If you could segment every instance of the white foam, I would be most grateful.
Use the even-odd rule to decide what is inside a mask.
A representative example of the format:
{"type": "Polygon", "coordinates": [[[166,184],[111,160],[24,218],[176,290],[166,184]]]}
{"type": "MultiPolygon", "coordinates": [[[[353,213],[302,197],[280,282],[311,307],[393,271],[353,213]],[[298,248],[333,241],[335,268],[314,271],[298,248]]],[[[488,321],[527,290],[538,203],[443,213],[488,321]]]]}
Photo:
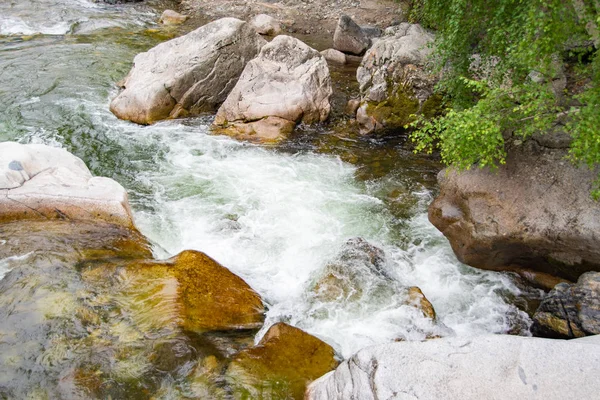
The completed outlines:
{"type": "Polygon", "coordinates": [[[467,335],[505,331],[510,327],[509,315],[516,313],[518,318],[528,319],[503,300],[500,291],[518,293],[518,289],[503,275],[464,267],[456,260],[447,242],[427,220],[425,209],[429,193],[423,192],[422,211],[409,222],[411,235],[417,241],[404,250],[392,238],[392,221],[382,202],[368,193],[365,185],[355,180],[355,167],[334,157],[314,154],[286,154],[206,134],[206,128],[164,123],[150,128],[153,137],[168,154],[158,173],[150,171],[139,178],[155,187],[154,212],[140,211],[135,214],[140,230],[167,251],[159,255],[167,256],[189,248],[204,251],[243,278],[260,293],[270,306],[266,326],[281,320],[290,322],[326,340],[347,357],[364,346],[398,339],[419,340],[430,334],[450,334],[467,335]],[[359,302],[320,303],[314,299],[311,289],[319,275],[348,239],[358,235],[384,248],[387,255],[386,270],[394,279],[389,283],[392,295],[378,295],[376,278],[365,275],[363,285],[374,292],[363,296],[359,302]],[[436,308],[441,324],[436,327],[413,308],[405,306],[404,290],[408,286],[419,286],[436,308]]]}

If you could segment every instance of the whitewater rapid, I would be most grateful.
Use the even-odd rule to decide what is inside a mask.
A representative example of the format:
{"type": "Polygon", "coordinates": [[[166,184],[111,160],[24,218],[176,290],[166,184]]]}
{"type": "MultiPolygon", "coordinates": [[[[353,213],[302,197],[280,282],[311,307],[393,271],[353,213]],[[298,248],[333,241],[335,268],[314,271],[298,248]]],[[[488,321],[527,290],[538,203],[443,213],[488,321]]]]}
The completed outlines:
{"type": "MultiPolygon", "coordinates": [[[[398,179],[407,179],[408,173],[400,168],[380,178],[360,179],[361,165],[344,162],[337,154],[325,154],[309,146],[261,147],[210,134],[211,117],[165,122],[145,127],[118,120],[108,111],[108,104],[116,89],[114,83],[126,73],[135,53],[158,43],[146,30],[155,28],[157,14],[146,8],[127,7],[115,9],[82,0],[76,2],[31,0],[16,7],[0,6],[0,44],[0,83],[5,90],[0,96],[5,108],[0,111],[0,140],[43,143],[68,149],[82,158],[95,174],[109,176],[120,182],[129,191],[137,226],[153,242],[155,255],[164,259],[188,248],[203,251],[246,280],[263,297],[268,306],[267,323],[256,339],[273,323],[283,320],[327,341],[346,358],[364,346],[396,340],[420,340],[433,335],[475,335],[483,333],[505,333],[519,325],[525,334],[530,318],[509,301],[523,293],[508,275],[471,269],[457,261],[444,237],[427,221],[426,208],[432,197],[432,190],[414,180],[410,195],[418,200],[401,222],[380,194],[382,188],[398,179]],[[355,266],[362,295],[359,300],[324,301],[315,296],[314,287],[349,239],[360,237],[383,250],[385,278],[355,266]],[[406,304],[406,288],[418,285],[437,311],[437,325],[406,304]],[[23,40],[17,35],[43,34],[23,40]],[[49,17],[46,13],[50,3],[55,9],[49,17]]],[[[11,261],[0,261],[0,272],[7,269],[11,261]]]]}

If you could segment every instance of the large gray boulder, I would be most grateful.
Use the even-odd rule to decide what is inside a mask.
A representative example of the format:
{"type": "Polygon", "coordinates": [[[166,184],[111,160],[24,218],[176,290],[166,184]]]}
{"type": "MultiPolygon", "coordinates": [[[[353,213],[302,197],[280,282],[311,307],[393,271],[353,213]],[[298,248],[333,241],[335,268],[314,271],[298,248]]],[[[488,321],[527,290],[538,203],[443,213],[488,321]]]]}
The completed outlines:
{"type": "Polygon", "coordinates": [[[214,122],[217,132],[227,134],[238,138],[266,142],[276,142],[286,137],[299,122],[309,124],[326,121],[330,112],[329,99],[332,93],[331,80],[326,60],[320,53],[297,39],[281,34],[262,48],[258,57],[248,63],[238,82],[218,111],[214,122]]]}
{"type": "Polygon", "coordinates": [[[0,224],[20,220],[49,220],[53,219],[106,222],[134,229],[134,224],[125,189],[112,179],[101,177],[93,177],[83,161],[65,150],[44,145],[33,144],[25,145],[13,142],[2,142],[0,146],[0,224]]]}
{"type": "Polygon", "coordinates": [[[111,102],[110,109],[117,117],[142,124],[150,124],[159,120],[196,114],[215,110],[225,99],[237,81],[247,62],[255,57],[266,42],[246,22],[233,18],[223,18],[201,27],[183,36],[160,44],[146,52],[137,55],[134,59],[134,65],[122,83],[123,91],[111,102]]]}
{"type": "Polygon", "coordinates": [[[589,272],[582,275],[575,284],[560,283],[545,297],[534,315],[532,329],[535,335],[546,337],[563,338],[572,338],[600,334],[600,272],[589,272]]]}
{"type": "Polygon", "coordinates": [[[566,150],[539,147],[533,140],[510,150],[505,164],[494,171],[476,168],[460,172],[450,169],[441,172],[438,176],[440,192],[429,208],[429,219],[448,239],[459,261],[475,267],[494,270],[517,270],[515,266],[575,281],[584,272],[600,269],[600,204],[592,199],[590,193],[596,173],[584,167],[578,169],[565,159],[567,154],[566,150]]]}
{"type": "Polygon", "coordinates": [[[342,15],[339,20],[334,33],[333,44],[334,49],[346,53],[357,55],[362,55],[367,49],[370,46],[371,42],[370,38],[366,35],[362,28],[357,24],[347,15],[342,15]]]}
{"type": "Polygon", "coordinates": [[[388,28],[383,36],[367,51],[357,71],[357,78],[361,95],[361,104],[357,113],[357,119],[363,133],[368,133],[386,128],[400,128],[412,121],[411,115],[421,113],[428,115],[435,111],[438,101],[436,96],[432,96],[436,79],[425,70],[427,59],[431,52],[430,46],[434,39],[433,35],[417,24],[402,23],[398,26],[388,28]]]}
{"type": "Polygon", "coordinates": [[[417,342],[402,342],[370,347],[362,350],[341,364],[336,370],[325,375],[311,384],[306,392],[306,399],[312,400],[357,399],[365,400],[386,399],[458,399],[462,400],[473,399],[587,399],[596,398],[600,392],[600,381],[596,378],[600,372],[600,336],[568,341],[501,335],[488,335],[469,339],[461,338],[448,338],[417,342]]]}

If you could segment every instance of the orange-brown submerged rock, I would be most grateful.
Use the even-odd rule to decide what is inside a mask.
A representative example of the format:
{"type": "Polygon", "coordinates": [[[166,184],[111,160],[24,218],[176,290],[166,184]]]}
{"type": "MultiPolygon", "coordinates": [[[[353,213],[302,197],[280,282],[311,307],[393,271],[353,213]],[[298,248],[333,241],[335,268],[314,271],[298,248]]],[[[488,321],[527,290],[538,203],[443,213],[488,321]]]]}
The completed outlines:
{"type": "Polygon", "coordinates": [[[436,313],[431,303],[425,296],[419,287],[410,287],[408,290],[409,304],[413,306],[421,311],[425,317],[435,320],[436,318],[436,313]]]}
{"type": "Polygon", "coordinates": [[[333,348],[324,342],[309,334],[299,329],[283,323],[278,323],[271,327],[257,346],[240,352],[231,363],[226,373],[227,382],[231,385],[235,398],[302,399],[307,385],[314,380],[332,370],[338,365],[333,348]]]}
{"type": "Polygon", "coordinates": [[[205,332],[238,329],[259,329],[263,322],[264,306],[260,297],[245,281],[203,253],[195,251],[185,251],[166,261],[138,261],[122,266],[107,267],[103,266],[86,272],[85,277],[92,283],[107,279],[123,285],[121,289],[124,299],[122,303],[131,304],[142,321],[141,325],[150,325],[155,328],[162,324],[175,323],[185,330],[200,333],[205,332]]]}
{"type": "Polygon", "coordinates": [[[152,258],[152,253],[147,239],[136,230],[129,229],[122,226],[100,222],[93,222],[62,220],[54,220],[19,220],[8,223],[0,224],[0,240],[3,244],[0,248],[0,259],[11,256],[33,252],[52,252],[73,260],[95,260],[115,258],[129,259],[152,258]]]}

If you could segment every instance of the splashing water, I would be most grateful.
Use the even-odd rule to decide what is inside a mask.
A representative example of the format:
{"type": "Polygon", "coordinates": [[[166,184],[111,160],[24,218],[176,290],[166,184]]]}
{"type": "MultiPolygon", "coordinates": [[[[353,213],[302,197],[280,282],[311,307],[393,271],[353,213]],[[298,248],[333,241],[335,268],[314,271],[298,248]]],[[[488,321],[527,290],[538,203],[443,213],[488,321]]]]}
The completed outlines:
{"type": "MultiPolygon", "coordinates": [[[[204,251],[247,281],[263,297],[269,308],[266,326],[284,320],[328,341],[345,357],[365,346],[397,339],[419,340],[431,335],[467,335],[508,331],[515,325],[528,326],[528,316],[506,301],[507,296],[519,296],[520,290],[507,275],[471,269],[457,262],[446,240],[427,222],[426,209],[433,190],[414,171],[427,161],[408,153],[405,163],[382,172],[371,173],[380,162],[397,163],[398,151],[352,164],[304,143],[309,135],[331,135],[326,131],[300,134],[286,147],[264,148],[209,134],[210,117],[143,127],[117,120],[108,110],[108,98],[114,95],[114,82],[124,76],[134,55],[165,38],[146,33],[152,12],[126,6],[126,18],[117,21],[115,10],[81,0],[69,5],[68,11],[55,18],[42,18],[46,1],[31,0],[29,8],[0,5],[0,35],[43,33],[51,35],[86,31],[87,35],[39,36],[27,41],[15,36],[0,38],[0,99],[6,107],[0,110],[0,140],[43,143],[63,147],[81,157],[95,174],[112,177],[128,188],[139,229],[155,243],[155,255],[166,258],[188,248],[204,251]],[[324,299],[318,295],[318,285],[336,263],[348,240],[359,236],[386,253],[379,273],[360,263],[348,264],[349,271],[335,270],[351,281],[356,295],[324,299]],[[419,286],[438,312],[438,325],[407,304],[406,287],[419,286]],[[398,214],[386,196],[393,185],[403,190],[393,198],[408,211],[398,214]]],[[[349,142],[351,153],[368,141],[349,142]]],[[[427,167],[427,182],[431,182],[436,167],[427,167]]],[[[11,263],[1,260],[0,275],[11,263]]]]}

